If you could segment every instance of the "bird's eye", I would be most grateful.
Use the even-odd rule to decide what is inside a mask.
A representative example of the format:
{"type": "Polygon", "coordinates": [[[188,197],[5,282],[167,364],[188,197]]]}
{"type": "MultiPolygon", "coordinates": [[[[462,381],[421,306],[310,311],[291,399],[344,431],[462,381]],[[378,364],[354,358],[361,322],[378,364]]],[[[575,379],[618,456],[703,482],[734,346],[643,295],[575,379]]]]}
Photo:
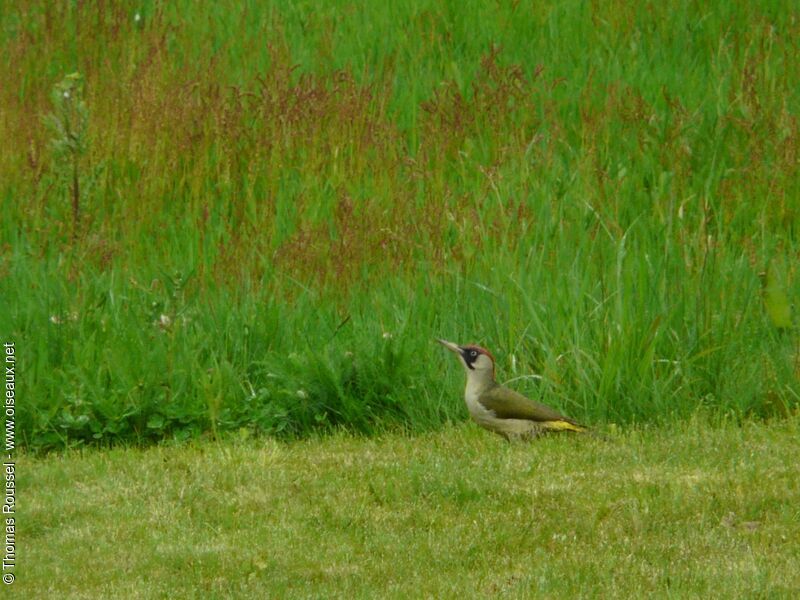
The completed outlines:
{"type": "Polygon", "coordinates": [[[476,358],[478,354],[477,351],[473,350],[471,351],[470,352],[470,356],[474,358],[475,356],[476,358]]]}

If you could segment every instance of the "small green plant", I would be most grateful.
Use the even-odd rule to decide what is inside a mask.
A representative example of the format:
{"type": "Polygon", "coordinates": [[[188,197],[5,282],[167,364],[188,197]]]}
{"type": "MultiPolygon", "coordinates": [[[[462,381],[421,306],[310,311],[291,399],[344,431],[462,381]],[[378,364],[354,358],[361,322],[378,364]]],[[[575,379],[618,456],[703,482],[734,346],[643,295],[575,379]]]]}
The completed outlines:
{"type": "Polygon", "coordinates": [[[51,97],[53,112],[46,117],[46,122],[53,134],[51,142],[58,178],[68,186],[71,203],[73,227],[72,234],[74,240],[78,236],[80,224],[80,160],[87,147],[87,130],[89,113],[83,97],[83,76],[78,73],[72,73],[63,78],[53,89],[51,97]]]}
{"type": "Polygon", "coordinates": [[[778,276],[777,267],[772,260],[767,266],[766,270],[760,274],[762,286],[763,301],[766,312],[770,322],[778,331],[786,331],[791,329],[792,325],[792,314],[791,303],[786,291],[782,285],[778,276]]]}

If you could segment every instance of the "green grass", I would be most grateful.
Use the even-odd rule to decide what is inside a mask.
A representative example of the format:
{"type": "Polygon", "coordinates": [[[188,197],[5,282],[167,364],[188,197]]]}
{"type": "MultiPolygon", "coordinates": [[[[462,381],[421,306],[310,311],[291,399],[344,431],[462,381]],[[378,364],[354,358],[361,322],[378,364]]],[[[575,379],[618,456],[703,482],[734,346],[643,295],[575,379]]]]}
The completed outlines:
{"type": "Polygon", "coordinates": [[[504,379],[538,374],[517,382],[522,390],[588,423],[672,422],[704,409],[736,419],[790,415],[798,407],[798,337],[782,307],[779,331],[762,306],[760,273],[769,271],[772,297],[796,299],[800,128],[800,14],[794,5],[767,0],[711,6],[689,1],[496,3],[443,1],[351,4],[347,2],[220,2],[204,10],[185,0],[167,3],[5,2],[0,13],[0,256],[0,335],[18,345],[19,443],[31,449],[149,442],[237,432],[291,436],[343,428],[366,433],[394,430],[431,431],[462,416],[459,369],[430,342],[435,337],[481,342],[496,353],[504,379]],[[71,114],[51,92],[76,71],[85,85],[66,101],[88,117],[75,144],[52,123],[71,114]]]}
{"type": "Polygon", "coordinates": [[[18,465],[20,546],[16,590],[26,597],[226,598],[231,597],[419,598],[423,597],[792,598],[800,591],[800,471],[798,463],[800,424],[796,418],[772,424],[716,425],[697,419],[670,426],[612,433],[610,441],[574,436],[543,438],[532,444],[509,444],[471,424],[415,436],[392,434],[367,438],[342,434],[288,443],[272,440],[154,446],[148,449],[83,450],[21,456],[18,465]]]}

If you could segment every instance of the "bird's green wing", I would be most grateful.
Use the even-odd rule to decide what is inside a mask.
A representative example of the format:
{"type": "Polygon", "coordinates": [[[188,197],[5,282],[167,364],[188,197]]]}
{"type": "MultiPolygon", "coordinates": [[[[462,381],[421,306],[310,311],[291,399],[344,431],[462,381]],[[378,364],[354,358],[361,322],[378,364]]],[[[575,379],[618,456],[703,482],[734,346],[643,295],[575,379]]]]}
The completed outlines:
{"type": "Polygon", "coordinates": [[[577,423],[548,406],[531,400],[522,395],[508,388],[498,385],[483,393],[479,398],[480,403],[486,408],[493,411],[498,418],[513,419],[522,419],[539,422],[552,421],[564,421],[571,424],[577,425],[577,423]]]}

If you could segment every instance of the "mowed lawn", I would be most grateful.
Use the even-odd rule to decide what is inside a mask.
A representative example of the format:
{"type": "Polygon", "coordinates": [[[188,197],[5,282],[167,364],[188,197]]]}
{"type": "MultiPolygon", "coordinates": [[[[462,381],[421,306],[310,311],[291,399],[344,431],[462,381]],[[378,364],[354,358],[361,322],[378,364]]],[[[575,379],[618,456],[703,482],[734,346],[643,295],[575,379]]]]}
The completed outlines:
{"type": "Polygon", "coordinates": [[[289,443],[265,439],[198,443],[189,446],[71,452],[19,459],[18,597],[184,598],[271,597],[628,597],[796,597],[800,592],[800,419],[767,424],[711,425],[700,419],[660,429],[611,430],[608,440],[574,436],[548,438],[529,444],[510,444],[467,423],[422,436],[391,434],[370,438],[340,435],[289,443]]]}

